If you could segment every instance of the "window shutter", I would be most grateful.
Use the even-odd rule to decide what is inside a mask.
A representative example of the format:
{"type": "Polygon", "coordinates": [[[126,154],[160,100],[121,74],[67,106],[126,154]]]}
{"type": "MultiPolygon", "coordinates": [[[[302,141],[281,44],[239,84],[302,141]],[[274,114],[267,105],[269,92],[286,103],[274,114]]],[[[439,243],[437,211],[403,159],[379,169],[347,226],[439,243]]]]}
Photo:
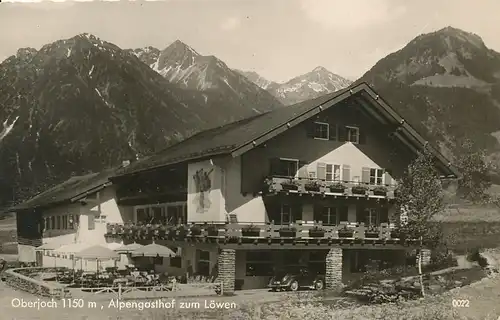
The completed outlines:
{"type": "Polygon", "coordinates": [[[351,180],[350,175],[350,165],[343,165],[342,170],[342,177],[343,181],[348,182],[351,180]]]}
{"type": "Polygon", "coordinates": [[[325,180],[326,178],[326,165],[327,164],[318,162],[317,165],[317,178],[320,179],[325,180]]]}
{"type": "Polygon", "coordinates": [[[347,140],[347,131],[345,126],[338,126],[337,133],[338,131],[338,141],[342,142],[347,140]]]}
{"type": "Polygon", "coordinates": [[[365,131],[360,128],[358,132],[359,132],[359,144],[366,144],[366,138],[365,131]]]}
{"type": "Polygon", "coordinates": [[[270,159],[270,175],[280,175],[281,172],[280,167],[280,159],[278,158],[274,158],[270,159]]]}
{"type": "Polygon", "coordinates": [[[306,136],[310,138],[314,138],[315,136],[315,123],[312,121],[306,123],[306,136]]]}
{"type": "Polygon", "coordinates": [[[389,219],[388,218],[388,208],[386,207],[381,207],[380,210],[379,222],[382,223],[388,223],[389,219]]]}
{"type": "Polygon", "coordinates": [[[298,174],[298,178],[308,178],[308,163],[304,161],[299,161],[299,167],[298,174]]]}
{"type": "Polygon", "coordinates": [[[329,124],[329,140],[333,140],[336,141],[338,137],[338,126],[335,124],[329,124]]]}
{"type": "Polygon", "coordinates": [[[392,184],[392,178],[390,174],[386,171],[384,174],[384,184],[389,186],[390,185],[392,184]]]}
{"type": "Polygon", "coordinates": [[[348,206],[343,206],[339,207],[339,222],[347,222],[348,220],[348,206]]]}
{"type": "Polygon", "coordinates": [[[370,180],[370,168],[364,167],[362,169],[362,182],[366,184],[369,184],[370,180]]]}

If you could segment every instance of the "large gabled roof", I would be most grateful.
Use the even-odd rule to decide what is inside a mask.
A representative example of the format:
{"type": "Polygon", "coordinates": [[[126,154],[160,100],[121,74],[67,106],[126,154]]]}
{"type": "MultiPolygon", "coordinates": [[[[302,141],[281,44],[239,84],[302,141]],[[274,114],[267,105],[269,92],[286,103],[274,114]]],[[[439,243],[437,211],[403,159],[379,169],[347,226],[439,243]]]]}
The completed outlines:
{"type": "Polygon", "coordinates": [[[98,173],[93,173],[81,176],[75,176],[37,195],[26,201],[8,209],[7,212],[19,212],[42,207],[50,207],[67,203],[71,203],[80,197],[84,197],[86,194],[98,191],[110,183],[109,178],[115,174],[118,168],[111,168],[98,173]]]}
{"type": "Polygon", "coordinates": [[[396,133],[396,137],[409,146],[421,151],[426,146],[433,152],[441,169],[445,176],[455,177],[459,175],[456,170],[442,154],[433,147],[403,119],[375,92],[364,82],[333,93],[287,107],[283,107],[269,112],[209,130],[203,131],[164,150],[136,162],[117,172],[117,176],[129,175],[170,165],[223,155],[230,155],[234,157],[244,153],[323,111],[353,96],[374,118],[386,124],[394,126],[396,133]]]}

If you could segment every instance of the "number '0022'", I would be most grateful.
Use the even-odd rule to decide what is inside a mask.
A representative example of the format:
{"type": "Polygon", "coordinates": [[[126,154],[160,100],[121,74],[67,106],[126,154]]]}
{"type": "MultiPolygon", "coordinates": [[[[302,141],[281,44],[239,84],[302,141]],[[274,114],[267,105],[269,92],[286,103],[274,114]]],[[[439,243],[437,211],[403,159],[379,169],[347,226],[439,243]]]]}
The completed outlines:
{"type": "Polygon", "coordinates": [[[469,306],[469,300],[465,299],[462,300],[458,299],[453,299],[452,301],[452,305],[453,307],[462,308],[468,308],[469,306]]]}

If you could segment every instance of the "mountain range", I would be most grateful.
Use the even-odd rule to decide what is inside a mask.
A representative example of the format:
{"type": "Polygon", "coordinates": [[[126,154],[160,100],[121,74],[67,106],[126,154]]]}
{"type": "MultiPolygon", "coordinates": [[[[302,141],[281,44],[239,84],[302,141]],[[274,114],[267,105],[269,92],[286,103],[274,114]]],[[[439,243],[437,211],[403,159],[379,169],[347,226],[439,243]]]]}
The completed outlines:
{"type": "Polygon", "coordinates": [[[466,138],[474,141],[476,147],[486,150],[491,160],[497,163],[500,157],[500,53],[488,48],[479,36],[456,28],[448,27],[438,31],[418,36],[401,49],[380,60],[358,80],[369,83],[382,96],[406,119],[415,127],[425,134],[429,140],[435,142],[451,160],[460,148],[458,144],[466,138]]]}
{"type": "Polygon", "coordinates": [[[279,83],[268,80],[264,78],[255,72],[238,71],[260,87],[266,90],[281,101],[284,105],[290,105],[311,99],[343,89],[352,84],[351,81],[329,71],[325,68],[320,66],[307,73],[293,78],[287,82],[279,83]]]}
{"type": "MultiPolygon", "coordinates": [[[[228,86],[216,87],[222,83],[213,81],[215,85],[193,88],[167,80],[130,52],[89,34],[81,34],[69,39],[61,40],[45,45],[41,49],[23,48],[0,64],[0,178],[0,203],[16,202],[71,176],[110,167],[124,160],[135,159],[159,150],[200,130],[220,125],[280,107],[281,103],[266,91],[260,88],[239,74],[230,70],[220,77],[227,77],[228,86]]],[[[185,46],[176,43],[168,48],[172,65],[177,57],[180,66],[187,53],[185,46]]],[[[213,59],[208,59],[207,66],[225,67],[213,59]]]]}
{"type": "MultiPolygon", "coordinates": [[[[224,62],[213,56],[204,56],[179,40],[162,50],[151,47],[124,50],[115,45],[88,34],[81,35],[47,44],[39,50],[23,48],[0,64],[0,206],[19,201],[73,175],[99,170],[118,164],[123,160],[135,159],[159,150],[198,131],[316,97],[348,86],[351,82],[320,67],[282,84],[267,80],[253,72],[246,72],[229,68],[224,62]]],[[[404,48],[382,59],[358,80],[367,82],[413,125],[451,157],[457,153],[457,142],[465,138],[471,138],[495,160],[500,156],[500,62],[500,54],[488,48],[478,36],[450,27],[412,39],[404,48]]]]}

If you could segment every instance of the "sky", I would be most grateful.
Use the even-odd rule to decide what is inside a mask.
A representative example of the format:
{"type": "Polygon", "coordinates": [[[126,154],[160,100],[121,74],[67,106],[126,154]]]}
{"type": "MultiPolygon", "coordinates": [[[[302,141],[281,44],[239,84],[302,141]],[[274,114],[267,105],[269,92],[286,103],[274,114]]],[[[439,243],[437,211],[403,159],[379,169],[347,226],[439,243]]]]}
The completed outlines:
{"type": "Polygon", "coordinates": [[[182,0],[148,1],[8,3],[4,0],[0,7],[0,62],[16,52],[18,48],[27,47],[41,48],[45,44],[86,32],[124,48],[152,46],[162,49],[178,39],[189,45],[201,54],[214,55],[222,60],[232,68],[256,72],[270,80],[281,82],[310,71],[319,65],[335,73],[352,80],[359,78],[379,60],[389,54],[400,49],[418,35],[450,26],[478,34],[489,48],[500,52],[500,42],[498,20],[500,0],[344,0],[182,0]]]}

